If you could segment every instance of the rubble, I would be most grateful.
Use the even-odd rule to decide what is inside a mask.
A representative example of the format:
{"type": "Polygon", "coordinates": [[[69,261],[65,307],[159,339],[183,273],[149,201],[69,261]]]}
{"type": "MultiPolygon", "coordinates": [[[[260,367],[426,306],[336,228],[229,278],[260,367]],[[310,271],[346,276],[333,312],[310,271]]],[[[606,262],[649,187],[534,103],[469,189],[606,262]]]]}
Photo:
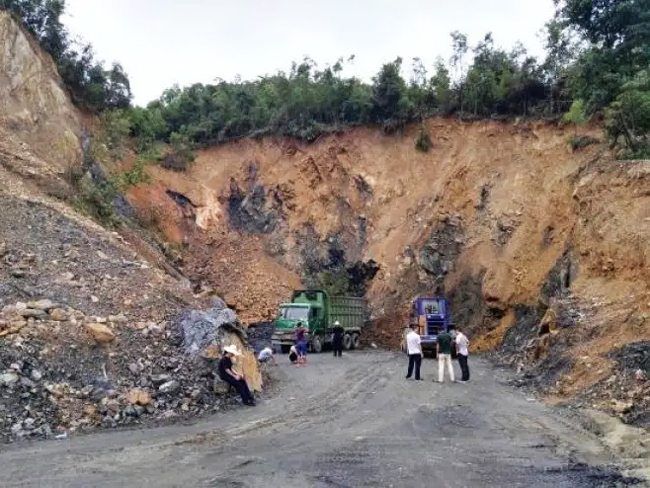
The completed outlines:
{"type": "Polygon", "coordinates": [[[0,262],[0,434],[0,442],[12,442],[20,439],[58,437],[97,429],[136,425],[151,425],[210,414],[239,403],[236,393],[214,389],[216,361],[220,358],[223,345],[233,343],[247,354],[240,360],[253,389],[259,390],[261,382],[253,354],[247,351],[246,334],[239,324],[237,315],[218,300],[211,304],[198,300],[174,278],[155,267],[144,265],[131,250],[112,241],[111,237],[94,227],[89,228],[47,207],[4,197],[0,193],[0,203],[6,211],[0,214],[0,233],[3,237],[3,256],[0,262]],[[14,269],[24,272],[19,279],[15,276],[14,269]],[[202,355],[212,347],[210,358],[202,355]]]}
{"type": "Polygon", "coordinates": [[[105,325],[101,323],[88,323],[84,325],[86,329],[95,341],[100,344],[104,344],[109,343],[115,340],[115,334],[110,328],[105,325]]]}
{"type": "Polygon", "coordinates": [[[57,309],[55,303],[43,300],[38,303],[39,308],[28,308],[21,302],[7,305],[0,309],[0,327],[4,327],[5,346],[0,353],[0,410],[6,413],[0,424],[0,438],[9,441],[24,438],[49,438],[56,431],[73,432],[141,423],[154,423],[215,412],[237,401],[233,392],[214,376],[214,366],[224,346],[235,343],[245,355],[239,361],[253,389],[260,390],[261,380],[253,352],[247,350],[246,333],[239,325],[236,314],[216,298],[206,311],[187,309],[172,318],[169,330],[166,323],[153,324],[160,332],[153,341],[140,339],[151,327],[140,329],[129,324],[124,315],[116,314],[108,317],[88,316],[73,308],[57,309]],[[39,339],[39,331],[59,327],[61,322],[47,313],[30,316],[30,322],[18,329],[11,326],[15,317],[40,308],[52,311],[61,310],[62,316],[75,318],[75,342],[66,346],[73,351],[67,364],[58,355],[52,355],[47,344],[39,339]],[[120,350],[97,347],[115,343],[119,336],[109,327],[110,322],[125,328],[118,335],[134,347],[125,347],[120,350]],[[92,356],[94,366],[101,362],[98,376],[91,376],[90,369],[83,367],[92,356]],[[74,371],[74,364],[80,364],[83,368],[74,371]],[[17,343],[22,345],[19,350],[12,346],[17,343]]]}

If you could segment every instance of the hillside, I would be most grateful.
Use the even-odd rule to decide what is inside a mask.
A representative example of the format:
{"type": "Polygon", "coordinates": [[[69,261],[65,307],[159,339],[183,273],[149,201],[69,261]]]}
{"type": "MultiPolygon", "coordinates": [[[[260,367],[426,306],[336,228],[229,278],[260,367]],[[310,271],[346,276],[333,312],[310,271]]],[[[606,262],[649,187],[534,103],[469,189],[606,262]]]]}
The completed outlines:
{"type": "MultiPolygon", "coordinates": [[[[456,118],[431,118],[425,126],[434,146],[424,154],[413,145],[420,127],[412,125],[390,136],[371,126],[321,136],[310,144],[286,138],[247,138],[200,150],[187,171],[173,172],[151,163],[144,167],[151,181],[128,186],[109,202],[89,200],[102,185],[134,164],[133,153],[114,163],[98,161],[88,147],[90,127],[99,123],[72,106],[51,61],[6,14],[0,14],[0,36],[4,46],[0,79],[0,195],[3,211],[0,221],[2,382],[14,395],[2,433],[8,439],[51,430],[137,422],[134,404],[145,403],[132,390],[145,391],[152,421],[206,413],[221,399],[211,382],[208,359],[190,355],[179,312],[218,306],[209,313],[227,310],[213,295],[220,296],[245,325],[272,320],[277,306],[298,286],[322,286],[368,297],[374,317],[365,339],[393,349],[398,345],[413,296],[440,290],[451,298],[456,324],[471,337],[474,352],[490,351],[520,372],[519,384],[540,388],[554,402],[569,401],[619,414],[629,421],[647,426],[650,408],[648,380],[650,347],[647,246],[650,229],[649,162],[618,162],[601,141],[574,152],[566,141],[575,134],[602,139],[601,127],[574,128],[543,122],[460,121],[456,118]],[[90,218],[89,204],[110,205],[121,224],[107,230],[90,218]],[[35,419],[23,410],[35,395],[42,403],[41,418],[35,419]]],[[[244,333],[236,326],[213,340],[246,342],[244,333]]],[[[250,375],[260,380],[249,354],[250,375]]]]}
{"type": "MultiPolygon", "coordinates": [[[[322,271],[362,269],[360,263],[376,263],[380,271],[365,282],[375,321],[371,336],[383,345],[397,348],[410,303],[415,294],[442,290],[451,298],[456,323],[472,337],[474,352],[492,350],[524,374],[521,382],[541,387],[559,401],[589,391],[584,401],[608,409],[610,399],[635,406],[624,409],[645,418],[647,386],[633,379],[638,367],[644,370],[650,329],[645,322],[649,306],[646,249],[650,200],[647,194],[647,161],[621,162],[613,160],[605,145],[597,143],[574,153],[566,142],[575,129],[546,123],[461,122],[453,119],[431,119],[428,125],[434,148],[426,154],[414,150],[415,126],[398,136],[386,136],[374,129],[356,129],[303,144],[286,139],[244,140],[200,151],[190,171],[180,173],[149,167],[154,183],[129,191],[129,200],[144,212],[150,200],[169,206],[163,226],[184,246],[184,270],[193,281],[221,291],[249,323],[267,320],[299,279],[312,286],[322,271]],[[168,192],[192,211],[175,213],[168,192]],[[623,390],[608,392],[613,381],[623,390]],[[198,225],[187,226],[189,214],[198,225]],[[640,342],[633,356],[631,342],[640,342]]],[[[579,130],[584,136],[601,137],[599,128],[579,130]]]]}
{"type": "MultiPolygon", "coordinates": [[[[212,378],[211,367],[220,347],[231,342],[245,348],[246,336],[234,313],[213,297],[192,295],[188,281],[174,269],[151,239],[137,227],[120,226],[120,233],[103,227],[79,210],[83,184],[92,189],[101,183],[102,167],[88,150],[88,130],[82,123],[85,117],[71,104],[50,58],[44,55],[34,41],[6,14],[0,11],[0,107],[0,257],[0,439],[3,443],[28,438],[47,438],[106,427],[149,424],[202,415],[222,409],[233,401],[212,378]]],[[[246,354],[244,365],[252,386],[259,390],[262,382],[251,352],[246,354]]]]}

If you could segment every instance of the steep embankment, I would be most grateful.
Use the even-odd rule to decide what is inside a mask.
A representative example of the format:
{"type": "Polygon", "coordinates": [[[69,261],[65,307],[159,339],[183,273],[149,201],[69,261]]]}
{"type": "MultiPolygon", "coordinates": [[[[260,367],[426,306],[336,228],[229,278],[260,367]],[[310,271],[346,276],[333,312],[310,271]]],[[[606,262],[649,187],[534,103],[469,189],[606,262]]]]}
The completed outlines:
{"type": "MultiPolygon", "coordinates": [[[[603,381],[617,382],[619,389],[609,395],[605,386],[595,388],[587,402],[608,408],[601,400],[619,400],[611,405],[621,411],[645,411],[646,382],[633,379],[637,369],[647,367],[647,347],[611,354],[628,343],[650,339],[650,327],[646,322],[648,308],[647,243],[650,232],[649,162],[614,162],[602,143],[573,153],[566,141],[574,131],[545,123],[464,122],[440,119],[428,122],[434,149],[424,155],[414,149],[415,127],[398,136],[386,136],[371,128],[323,137],[311,145],[281,139],[245,140],[202,151],[188,173],[175,173],[152,167],[154,184],[131,191],[130,199],[145,211],[144,191],[165,203],[164,226],[173,229],[185,246],[185,269],[192,279],[222,291],[249,322],[268,319],[276,306],[300,280],[310,286],[322,272],[343,269],[370,300],[375,320],[374,338],[392,347],[397,346],[412,296],[441,289],[452,299],[456,323],[472,337],[475,351],[497,349],[531,381],[564,399],[603,381]],[[191,228],[175,209],[171,195],[203,229],[191,228]],[[380,270],[371,281],[373,265],[375,261],[380,270]]],[[[600,137],[599,129],[582,129],[583,134],[600,137]]]]}
{"type": "MultiPolygon", "coordinates": [[[[143,424],[197,415],[221,409],[227,396],[221,384],[212,382],[212,363],[226,342],[245,346],[245,337],[234,313],[209,297],[196,297],[190,292],[189,283],[167,264],[163,255],[138,228],[124,221],[119,233],[105,229],[70,206],[81,190],[73,174],[91,189],[104,170],[89,152],[80,116],[67,98],[52,62],[6,12],[0,13],[0,442],[130,424],[143,424]],[[198,312],[194,307],[211,307],[208,313],[198,312]]],[[[247,352],[243,366],[252,387],[259,388],[261,379],[253,355],[247,352]]]]}

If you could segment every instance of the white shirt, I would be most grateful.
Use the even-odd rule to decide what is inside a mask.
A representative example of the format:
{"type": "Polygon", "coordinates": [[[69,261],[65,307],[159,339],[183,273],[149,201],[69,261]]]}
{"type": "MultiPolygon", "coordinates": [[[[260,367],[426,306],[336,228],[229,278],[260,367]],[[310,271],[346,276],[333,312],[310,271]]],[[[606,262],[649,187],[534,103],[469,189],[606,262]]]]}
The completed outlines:
{"type": "Polygon", "coordinates": [[[464,356],[468,356],[468,349],[469,341],[467,337],[463,334],[461,332],[457,332],[455,340],[456,340],[457,350],[458,354],[460,354],[464,356]]]}
{"type": "Polygon", "coordinates": [[[258,359],[259,361],[263,361],[268,359],[272,357],[273,353],[272,349],[268,347],[265,347],[259,354],[258,359]]]}
{"type": "Polygon", "coordinates": [[[422,354],[421,345],[421,340],[419,334],[412,330],[406,336],[408,352],[409,355],[416,354],[422,354]]]}

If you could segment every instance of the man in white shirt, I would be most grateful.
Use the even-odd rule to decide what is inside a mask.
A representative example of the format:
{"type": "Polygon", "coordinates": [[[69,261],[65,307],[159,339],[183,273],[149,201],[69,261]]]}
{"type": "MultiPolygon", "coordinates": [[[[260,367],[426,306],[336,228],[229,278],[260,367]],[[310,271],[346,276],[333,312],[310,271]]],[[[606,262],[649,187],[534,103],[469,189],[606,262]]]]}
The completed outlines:
{"type": "Polygon", "coordinates": [[[470,374],[468,364],[468,354],[469,340],[461,331],[457,330],[455,336],[455,338],[458,360],[461,368],[462,374],[461,382],[467,382],[470,378],[470,374]]]}
{"type": "Polygon", "coordinates": [[[410,327],[411,329],[406,337],[407,349],[409,360],[408,369],[406,379],[410,379],[415,367],[415,380],[421,380],[420,373],[421,363],[423,355],[421,347],[421,340],[417,331],[418,325],[413,323],[410,327]]]}

